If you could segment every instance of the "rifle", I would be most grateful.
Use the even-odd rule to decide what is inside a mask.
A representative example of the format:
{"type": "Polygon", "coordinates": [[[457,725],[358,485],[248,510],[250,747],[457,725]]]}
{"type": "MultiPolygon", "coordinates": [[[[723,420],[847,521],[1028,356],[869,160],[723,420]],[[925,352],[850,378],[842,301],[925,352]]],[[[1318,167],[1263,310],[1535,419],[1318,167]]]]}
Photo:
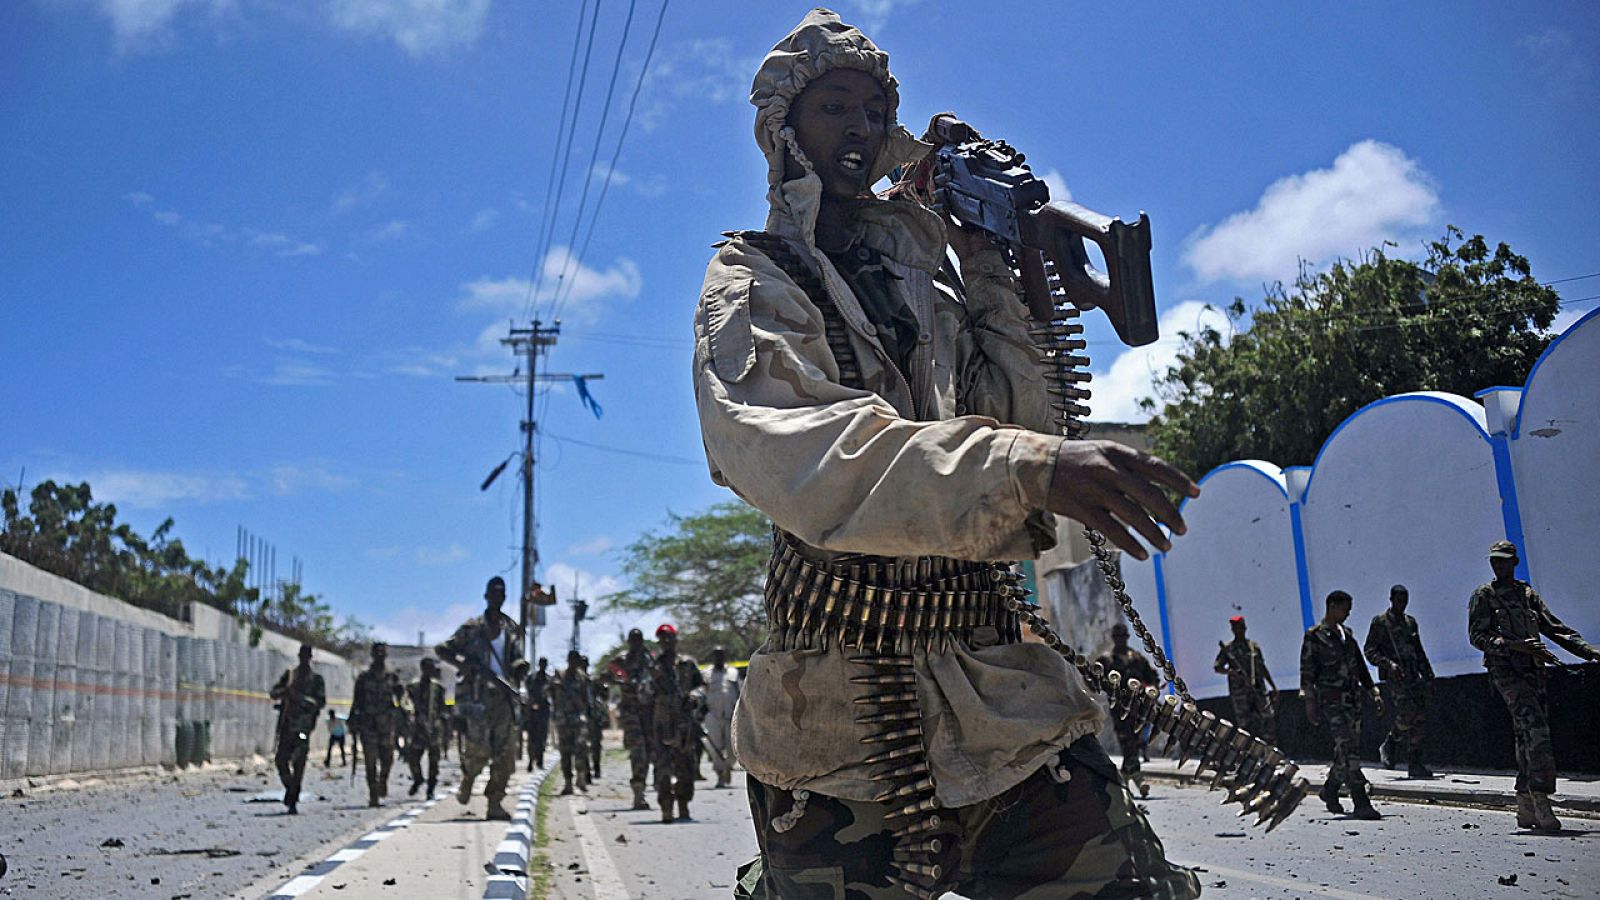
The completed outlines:
{"type": "Polygon", "coordinates": [[[1002,141],[985,141],[969,126],[949,114],[936,117],[929,130],[942,144],[915,178],[931,174],[932,202],[964,225],[984,231],[1008,248],[1021,273],[1030,308],[1042,313],[1051,307],[1051,297],[1062,294],[1079,308],[1097,307],[1104,311],[1121,340],[1132,347],[1148,344],[1158,337],[1150,258],[1151,240],[1148,217],[1141,211],[1137,224],[1130,225],[1067,200],[1050,201],[1048,186],[1028,169],[1023,155],[1002,141]],[[1098,245],[1109,271],[1098,270],[1089,259],[1085,240],[1098,245]]]}

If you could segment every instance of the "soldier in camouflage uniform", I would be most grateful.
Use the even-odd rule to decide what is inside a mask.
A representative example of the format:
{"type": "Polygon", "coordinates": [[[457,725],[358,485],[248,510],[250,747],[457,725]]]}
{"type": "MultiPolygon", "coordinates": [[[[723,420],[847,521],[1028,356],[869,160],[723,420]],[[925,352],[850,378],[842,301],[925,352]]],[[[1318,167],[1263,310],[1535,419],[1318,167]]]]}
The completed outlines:
{"type": "Polygon", "coordinates": [[[527,771],[532,772],[537,767],[542,769],[544,765],[544,756],[548,740],[550,716],[548,693],[550,682],[547,657],[539,657],[536,671],[525,678],[528,704],[526,709],[527,719],[527,771]]]}
{"type": "Polygon", "coordinates": [[[582,656],[582,665],[589,682],[591,695],[590,712],[588,718],[588,745],[591,763],[591,780],[598,779],[601,774],[601,759],[604,727],[609,723],[609,687],[605,680],[589,670],[590,662],[588,656],[582,656]]]}
{"type": "Polygon", "coordinates": [[[274,762],[285,789],[283,801],[289,815],[297,814],[297,805],[307,758],[310,735],[315,729],[320,711],[327,701],[324,678],[312,669],[313,648],[308,644],[302,644],[298,653],[298,666],[284,672],[270,690],[270,697],[278,705],[274,762]]]}
{"type": "Polygon", "coordinates": [[[1550,805],[1549,794],[1555,791],[1557,775],[1548,721],[1547,675],[1544,666],[1560,662],[1539,638],[1542,634],[1580,658],[1600,662],[1600,651],[1556,617],[1527,582],[1517,579],[1518,550],[1509,540],[1493,543],[1488,557],[1496,579],[1474,590],[1468,609],[1469,642],[1484,653],[1484,663],[1492,682],[1510,711],[1515,738],[1518,773],[1516,781],[1518,826],[1552,833],[1562,828],[1550,805]]]}
{"type": "Polygon", "coordinates": [[[1330,812],[1344,813],[1339,797],[1341,785],[1349,790],[1357,819],[1376,820],[1382,817],[1373,807],[1366,791],[1367,781],[1359,766],[1359,746],[1363,697],[1370,696],[1382,711],[1382,701],[1351,630],[1343,624],[1350,613],[1354,601],[1348,593],[1335,590],[1326,597],[1324,619],[1305,633],[1301,651],[1301,691],[1308,720],[1315,726],[1325,719],[1333,741],[1333,756],[1327,780],[1320,794],[1330,812]]]}
{"type": "Polygon", "coordinates": [[[439,757],[445,737],[444,728],[449,713],[446,703],[446,690],[438,680],[438,664],[433,658],[423,658],[420,663],[421,677],[407,688],[411,714],[406,757],[412,778],[409,794],[415,795],[424,781],[421,761],[424,755],[429,759],[426,780],[427,798],[432,800],[438,779],[439,757]]]}
{"type": "Polygon", "coordinates": [[[528,670],[521,631],[516,621],[500,612],[506,595],[504,579],[496,576],[488,580],[485,592],[485,615],[467,620],[449,639],[435,648],[440,659],[457,666],[459,678],[455,703],[463,724],[462,781],[456,797],[463,804],[469,804],[473,783],[486,764],[490,775],[484,789],[487,819],[510,820],[510,813],[502,806],[507,786],[516,764],[519,739],[520,684],[528,670]]]}
{"type": "Polygon", "coordinates": [[[1266,664],[1259,644],[1246,638],[1247,625],[1243,616],[1233,616],[1229,621],[1234,637],[1231,642],[1220,642],[1213,670],[1227,675],[1229,694],[1236,722],[1248,731],[1270,743],[1276,741],[1275,696],[1278,689],[1266,664]]]}
{"type": "Polygon", "coordinates": [[[1110,542],[1141,560],[1149,556],[1130,528],[1164,551],[1171,544],[1157,522],[1183,533],[1182,518],[1156,485],[1197,496],[1191,480],[1147,454],[1106,442],[1063,439],[1051,386],[1029,327],[1055,318],[1045,302],[1028,309],[1008,258],[984,236],[952,227],[908,191],[879,199],[869,188],[889,171],[920,162],[931,150],[897,122],[898,89],[882,50],[831,12],[816,9],[765,58],[752,86],[757,141],[768,161],[766,230],[732,234],[708,267],[696,316],[695,393],[710,473],[775,522],[774,556],[766,591],[768,639],[750,658],[733,723],[733,750],[746,775],[761,856],[741,870],[738,896],[900,898],[950,890],[988,898],[1067,896],[1196,896],[1196,875],[1166,862],[1158,841],[1095,739],[1105,714],[1073,669],[1050,646],[1022,642],[1000,561],[1036,558],[1055,543],[1055,512],[1104,530],[1110,542]],[[913,651],[903,638],[919,630],[928,634],[913,651]],[[937,624],[924,601],[944,604],[937,624]]]}
{"type": "MultiPolygon", "coordinates": [[[[1126,625],[1120,622],[1111,629],[1113,648],[1097,660],[1106,671],[1120,672],[1123,679],[1134,678],[1146,685],[1161,687],[1160,676],[1145,656],[1128,645],[1129,631],[1126,625]]],[[[1126,781],[1137,786],[1142,798],[1148,796],[1149,786],[1141,774],[1141,753],[1144,741],[1143,730],[1139,723],[1126,718],[1118,718],[1112,723],[1122,755],[1121,773],[1126,781]]]]}
{"type": "Polygon", "coordinates": [[[655,633],[659,649],[651,674],[652,716],[653,733],[652,756],[655,766],[655,787],[664,823],[690,819],[689,804],[694,795],[695,745],[699,730],[692,693],[705,684],[698,665],[692,658],[678,655],[676,629],[671,624],[662,624],[655,633]]]}
{"type": "Polygon", "coordinates": [[[591,781],[588,745],[588,719],[592,709],[592,696],[587,675],[583,668],[581,654],[574,650],[569,652],[566,667],[550,685],[549,705],[556,730],[560,764],[565,782],[561,795],[573,794],[575,779],[577,789],[586,791],[591,781]]]}
{"type": "Polygon", "coordinates": [[[1372,618],[1363,648],[1367,659],[1378,669],[1380,678],[1387,691],[1387,702],[1394,712],[1394,722],[1380,749],[1380,761],[1391,769],[1398,753],[1404,753],[1408,764],[1408,778],[1430,778],[1434,775],[1422,762],[1421,744],[1424,738],[1428,690],[1434,674],[1422,644],[1416,620],[1405,612],[1409,599],[1408,590],[1401,584],[1390,588],[1390,609],[1372,618]]]}
{"type": "Polygon", "coordinates": [[[647,647],[641,629],[633,628],[628,634],[626,652],[608,665],[608,671],[619,687],[618,713],[625,747],[630,757],[630,786],[633,790],[633,810],[646,810],[650,808],[645,793],[648,783],[650,763],[651,701],[649,694],[650,673],[654,664],[654,657],[647,647]]]}
{"type": "Polygon", "coordinates": [[[371,665],[356,677],[349,729],[357,736],[359,751],[364,757],[370,807],[377,807],[387,794],[387,784],[393,761],[395,736],[400,710],[396,705],[391,683],[391,673],[385,669],[387,648],[381,641],[371,646],[371,665]]]}

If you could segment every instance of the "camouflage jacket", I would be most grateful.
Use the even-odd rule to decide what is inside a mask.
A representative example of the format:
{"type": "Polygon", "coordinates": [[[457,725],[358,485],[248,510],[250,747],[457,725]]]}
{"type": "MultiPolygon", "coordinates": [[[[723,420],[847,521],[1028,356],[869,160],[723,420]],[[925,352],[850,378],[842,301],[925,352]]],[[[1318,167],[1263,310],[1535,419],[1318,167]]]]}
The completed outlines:
{"type": "Polygon", "coordinates": [[[1575,630],[1565,624],[1552,613],[1538,594],[1526,581],[1514,580],[1508,586],[1493,582],[1476,588],[1469,601],[1468,614],[1469,640],[1474,647],[1484,652],[1484,667],[1538,668],[1538,661],[1526,654],[1506,649],[1496,649],[1491,642],[1497,637],[1510,641],[1536,639],[1543,635],[1578,656],[1590,659],[1600,659],[1600,653],[1575,630]]]}
{"type": "Polygon", "coordinates": [[[1105,670],[1121,672],[1123,679],[1136,678],[1144,685],[1160,687],[1160,676],[1147,658],[1137,650],[1130,646],[1119,652],[1113,648],[1097,660],[1105,670]]]}
{"type": "Polygon", "coordinates": [[[704,686],[704,679],[697,664],[691,657],[676,655],[671,658],[664,656],[657,657],[651,673],[652,721],[657,741],[670,746],[689,747],[702,716],[696,716],[696,706],[703,710],[703,693],[695,695],[695,691],[704,686]]]}
{"type": "Polygon", "coordinates": [[[411,733],[416,736],[431,739],[442,737],[445,717],[449,714],[446,702],[446,691],[443,685],[436,680],[419,680],[407,686],[407,692],[412,710],[411,733]]]}
{"type": "Polygon", "coordinates": [[[359,673],[355,681],[350,719],[350,727],[357,732],[365,734],[392,733],[397,726],[402,712],[395,702],[390,681],[390,672],[376,672],[369,668],[359,673]]]}
{"type": "MultiPolygon", "coordinates": [[[[765,60],[750,96],[758,108],[756,138],[769,163],[767,233],[781,239],[820,282],[860,371],[846,379],[828,341],[823,311],[785,270],[747,238],[735,237],[722,245],[708,266],[695,318],[694,388],[709,474],[809,547],[804,554],[820,560],[854,552],[907,559],[929,554],[976,561],[1034,558],[1055,543],[1054,519],[1044,510],[1060,442],[1040,360],[1011,268],[998,250],[982,250],[963,261],[959,277],[943,277],[947,246],[943,218],[912,201],[863,199],[855,209],[855,241],[881,257],[891,301],[904,306],[919,327],[905,367],[887,351],[862,303],[814,238],[822,184],[814,172],[786,181],[783,132],[790,102],[808,80],[837,63],[859,69],[864,59],[850,34],[816,28],[790,37],[765,60]]],[[[930,767],[940,804],[957,807],[1009,790],[1076,738],[1098,731],[1103,714],[1076,674],[1047,645],[979,640],[941,653],[917,654],[915,669],[930,767]]],[[[761,649],[749,661],[734,718],[734,754],[755,779],[783,789],[805,788],[845,799],[869,801],[881,791],[863,739],[875,729],[855,722],[866,687],[849,681],[861,670],[837,644],[826,651],[761,649]]],[[[891,102],[887,140],[872,179],[927,152],[897,121],[891,102]]]]}
{"type": "Polygon", "coordinates": [[[1362,692],[1373,690],[1374,684],[1353,633],[1347,626],[1320,622],[1305,633],[1301,651],[1300,687],[1302,695],[1340,693],[1347,699],[1359,701],[1362,692]]]}
{"type": "Polygon", "coordinates": [[[619,713],[630,714],[640,712],[645,704],[649,702],[649,688],[650,674],[654,664],[654,657],[647,648],[636,652],[630,649],[627,653],[614,659],[609,667],[619,687],[619,713]]]}
{"type": "Polygon", "coordinates": [[[528,664],[524,657],[524,642],[517,622],[501,613],[499,619],[500,634],[506,635],[502,660],[500,635],[490,639],[484,617],[474,617],[468,620],[448,639],[435,648],[441,659],[458,666],[458,677],[464,680],[467,694],[479,699],[488,688],[489,676],[495,667],[499,667],[507,684],[515,687],[528,671],[528,664]]]}
{"type": "Polygon", "coordinates": [[[1257,642],[1247,639],[1241,641],[1236,639],[1221,645],[1213,667],[1226,673],[1230,695],[1257,693],[1266,693],[1270,690],[1267,679],[1267,669],[1261,649],[1257,642]]]}
{"type": "Polygon", "coordinates": [[[564,728],[585,724],[591,712],[592,699],[587,674],[578,669],[567,669],[551,681],[549,690],[552,721],[559,727],[564,728]]]}
{"type": "Polygon", "coordinates": [[[527,692],[528,710],[532,715],[543,715],[548,716],[549,708],[549,702],[548,693],[551,680],[548,673],[544,671],[537,671],[525,677],[525,687],[527,692]]]}
{"type": "Polygon", "coordinates": [[[1402,614],[1397,618],[1391,609],[1373,617],[1363,647],[1367,660],[1377,667],[1382,681],[1406,682],[1431,679],[1435,676],[1422,644],[1416,619],[1408,614],[1402,614]]]}
{"type": "Polygon", "coordinates": [[[270,690],[270,697],[279,705],[278,733],[304,734],[308,736],[315,730],[321,710],[326,704],[325,682],[322,675],[309,668],[302,671],[298,666],[285,671],[270,690]]]}

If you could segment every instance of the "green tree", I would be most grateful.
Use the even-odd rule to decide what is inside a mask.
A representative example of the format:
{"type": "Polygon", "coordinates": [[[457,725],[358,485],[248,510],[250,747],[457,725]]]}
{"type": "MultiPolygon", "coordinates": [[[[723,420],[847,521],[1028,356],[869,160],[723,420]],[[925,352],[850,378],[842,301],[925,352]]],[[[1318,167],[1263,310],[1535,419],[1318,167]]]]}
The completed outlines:
{"type": "Polygon", "coordinates": [[[1550,339],[1546,332],[1559,306],[1559,295],[1533,278],[1528,260],[1502,242],[1491,249],[1481,234],[1467,238],[1452,225],[1441,239],[1430,243],[1423,263],[1392,258],[1380,247],[1358,262],[1340,261],[1323,273],[1302,273],[1292,289],[1273,288],[1255,310],[1237,298],[1225,311],[1237,332],[1230,337],[1213,328],[1183,334],[1178,361],[1156,382],[1156,398],[1142,401],[1148,411],[1160,410],[1149,426],[1155,452],[1197,477],[1230,460],[1256,458],[1283,465],[1309,464],[1337,425],[1363,405],[1389,395],[1424,389],[1470,395],[1487,386],[1521,384],[1550,339]]]}
{"type": "Polygon", "coordinates": [[[763,642],[767,625],[762,591],[771,544],[771,524],[761,513],[740,500],[716,504],[703,512],[686,516],[671,514],[664,530],[647,532],[624,550],[623,572],[633,586],[603,599],[609,609],[638,611],[661,610],[675,619],[683,653],[705,658],[716,644],[725,646],[733,659],[746,658],[763,642]]]}

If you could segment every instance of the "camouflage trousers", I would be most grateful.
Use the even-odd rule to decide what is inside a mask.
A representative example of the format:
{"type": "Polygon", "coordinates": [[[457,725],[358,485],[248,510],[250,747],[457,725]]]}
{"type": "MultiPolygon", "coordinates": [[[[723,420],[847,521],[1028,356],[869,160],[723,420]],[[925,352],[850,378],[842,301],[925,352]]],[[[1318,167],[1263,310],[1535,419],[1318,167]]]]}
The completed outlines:
{"type": "Polygon", "coordinates": [[[285,788],[284,803],[288,805],[297,804],[308,756],[309,740],[300,738],[298,733],[282,735],[275,753],[275,764],[281,781],[285,788]]]}
{"type": "Polygon", "coordinates": [[[549,710],[541,710],[529,714],[527,733],[528,737],[528,756],[530,760],[536,761],[542,766],[543,758],[548,742],[549,720],[549,710]]]}
{"type": "Polygon", "coordinates": [[[441,745],[440,735],[436,732],[415,731],[412,735],[406,747],[406,758],[413,782],[424,782],[424,777],[421,763],[424,755],[428,758],[428,766],[426,780],[430,792],[437,783],[441,745]]]}
{"type": "Polygon", "coordinates": [[[1363,786],[1368,783],[1359,765],[1359,745],[1361,729],[1361,710],[1359,694],[1323,693],[1320,708],[1320,712],[1333,741],[1333,757],[1329,769],[1328,782],[1336,789],[1339,784],[1347,786],[1363,786]]]}
{"type": "Polygon", "coordinates": [[[623,713],[621,717],[624,745],[630,758],[630,785],[637,791],[642,791],[649,783],[650,749],[644,725],[637,715],[623,713]]]}
{"type": "Polygon", "coordinates": [[[592,779],[588,741],[589,729],[585,719],[570,723],[557,722],[557,745],[563,777],[570,783],[575,777],[581,785],[587,785],[592,779]]]}
{"type": "Polygon", "coordinates": [[[654,781],[657,797],[664,810],[674,799],[686,804],[692,801],[694,794],[694,778],[696,771],[696,760],[692,741],[686,743],[658,741],[652,749],[652,760],[655,766],[654,781]]]}
{"type": "Polygon", "coordinates": [[[1516,790],[1549,793],[1555,792],[1557,776],[1549,724],[1545,674],[1540,669],[1522,670],[1506,666],[1496,666],[1489,669],[1491,681],[1505,703],[1510,714],[1515,738],[1518,773],[1515,785],[1516,790]]]}
{"type": "MultiPolygon", "coordinates": [[[[1052,775],[1055,765],[1044,767],[1014,788],[988,800],[940,813],[953,832],[944,852],[950,872],[942,886],[966,896],[994,900],[1062,900],[1069,898],[1194,898],[1201,893],[1195,873],[1167,862],[1162,845],[1124,786],[1105,752],[1093,737],[1080,740],[1059,755],[1068,777],[1052,775]]],[[[885,822],[886,805],[809,794],[797,820],[779,819],[796,809],[796,793],[767,786],[751,778],[748,787],[761,856],[741,868],[734,897],[760,900],[898,900],[908,895],[889,881],[896,841],[890,832],[903,822],[885,822]],[[775,818],[791,827],[779,832],[775,818]]]]}
{"type": "Polygon", "coordinates": [[[1388,681],[1383,685],[1386,701],[1394,711],[1394,718],[1387,739],[1395,752],[1397,759],[1401,750],[1409,753],[1408,760],[1417,761],[1416,756],[1425,735],[1426,708],[1428,697],[1428,682],[1422,680],[1388,681]]]}
{"type": "Polygon", "coordinates": [[[392,767],[394,756],[394,743],[388,731],[357,731],[360,751],[364,758],[366,781],[370,792],[380,795],[384,793],[392,767]]]}
{"type": "Polygon", "coordinates": [[[515,768],[518,754],[519,727],[513,703],[498,691],[485,691],[481,712],[467,718],[462,757],[462,782],[467,791],[487,764],[489,776],[482,795],[494,803],[504,798],[510,777],[515,768]]]}
{"type": "Polygon", "coordinates": [[[1124,719],[1118,719],[1113,722],[1114,731],[1122,757],[1120,771],[1125,776],[1139,773],[1142,768],[1141,753],[1144,743],[1144,735],[1142,726],[1124,719]]]}
{"type": "Polygon", "coordinates": [[[1269,743],[1276,742],[1276,731],[1275,712],[1272,693],[1263,690],[1231,692],[1230,697],[1235,719],[1235,724],[1269,743]]]}

